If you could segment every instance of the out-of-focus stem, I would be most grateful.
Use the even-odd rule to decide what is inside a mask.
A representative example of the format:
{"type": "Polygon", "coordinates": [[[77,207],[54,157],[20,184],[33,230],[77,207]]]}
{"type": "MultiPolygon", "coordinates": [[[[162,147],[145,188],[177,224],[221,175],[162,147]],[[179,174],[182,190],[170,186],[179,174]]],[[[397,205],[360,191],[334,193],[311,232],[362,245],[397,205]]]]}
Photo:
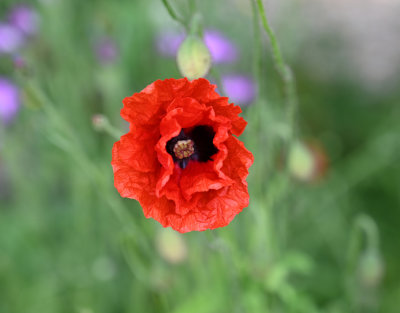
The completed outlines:
{"type": "Polygon", "coordinates": [[[369,297],[371,289],[375,289],[379,286],[383,273],[383,266],[379,246],[379,232],[376,224],[372,218],[364,214],[361,214],[356,217],[350,237],[350,241],[347,253],[347,262],[344,274],[344,281],[347,292],[346,296],[350,307],[352,307],[354,312],[375,312],[376,308],[373,302],[360,302],[359,297],[369,297]]]}
{"type": "Polygon", "coordinates": [[[212,75],[215,80],[218,87],[219,94],[222,96],[227,96],[226,94],[222,83],[222,79],[220,74],[217,68],[213,67],[210,70],[210,74],[212,75]]]}
{"type": "Polygon", "coordinates": [[[176,21],[186,28],[187,28],[187,26],[184,20],[179,17],[178,16],[175,12],[171,5],[169,4],[168,0],[161,0],[168,12],[172,19],[176,21]]]}
{"type": "Polygon", "coordinates": [[[253,0],[257,2],[258,10],[262,23],[264,29],[269,37],[272,49],[273,57],[277,70],[283,82],[285,91],[285,96],[287,105],[288,123],[291,131],[290,133],[289,142],[293,140],[294,130],[296,128],[295,121],[295,116],[297,108],[297,102],[296,87],[294,77],[291,70],[284,60],[279,44],[277,40],[274,32],[270,26],[267,18],[262,0],[253,0]]]}
{"type": "Polygon", "coordinates": [[[107,117],[101,114],[97,114],[92,117],[92,122],[95,129],[95,130],[106,133],[117,140],[123,135],[121,131],[116,128],[112,125],[107,117]]]}
{"type": "Polygon", "coordinates": [[[355,261],[358,257],[359,252],[363,249],[366,250],[379,251],[379,234],[378,229],[373,219],[368,216],[364,214],[361,214],[356,217],[354,224],[353,230],[351,235],[350,246],[348,253],[348,265],[354,266],[355,261]]]}
{"type": "Polygon", "coordinates": [[[258,14],[257,5],[254,0],[251,0],[253,20],[254,42],[253,66],[253,70],[255,79],[258,84],[257,93],[258,97],[261,91],[259,87],[261,80],[261,72],[262,62],[261,58],[262,52],[262,46],[261,35],[259,25],[259,18],[258,14]]]}

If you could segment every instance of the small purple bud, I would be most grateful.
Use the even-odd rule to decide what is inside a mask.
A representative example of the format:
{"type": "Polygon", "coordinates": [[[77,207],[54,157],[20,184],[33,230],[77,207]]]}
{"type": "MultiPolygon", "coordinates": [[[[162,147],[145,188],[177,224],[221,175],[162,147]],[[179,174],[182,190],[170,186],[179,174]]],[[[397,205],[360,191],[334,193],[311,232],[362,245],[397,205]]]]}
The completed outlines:
{"type": "MultiPolygon", "coordinates": [[[[213,63],[231,63],[237,60],[238,56],[238,51],[235,45],[221,33],[215,30],[206,30],[204,36],[204,41],[206,45],[210,52],[212,59],[213,63]]],[[[156,48],[159,54],[169,57],[175,57],[177,53],[178,49],[185,38],[185,35],[183,34],[171,32],[166,32],[158,35],[156,39],[156,48]]]]}
{"type": "Polygon", "coordinates": [[[20,99],[18,87],[10,81],[4,77],[0,77],[0,122],[6,124],[11,123],[17,113],[19,109],[20,103],[20,99]]]}
{"type": "Polygon", "coordinates": [[[34,9],[27,5],[16,5],[11,11],[9,15],[9,23],[18,29],[24,34],[28,36],[31,36],[37,33],[39,20],[39,16],[34,9]]]}
{"type": "Polygon", "coordinates": [[[18,69],[22,69],[26,67],[26,62],[24,58],[20,55],[17,54],[13,56],[13,63],[15,68],[18,69]]]}
{"type": "Polygon", "coordinates": [[[97,57],[100,63],[104,64],[108,64],[114,62],[118,56],[118,50],[116,45],[113,39],[109,37],[103,37],[97,43],[95,48],[97,57]]]}
{"type": "Polygon", "coordinates": [[[23,45],[24,41],[24,39],[23,35],[19,29],[11,25],[7,24],[0,24],[0,54],[5,53],[5,54],[12,53],[16,51],[23,45]]]}
{"type": "Polygon", "coordinates": [[[250,104],[254,99],[256,95],[256,87],[254,82],[252,78],[248,76],[239,74],[233,75],[227,75],[222,77],[222,85],[225,93],[229,97],[230,101],[238,105],[244,106],[250,104]]]}

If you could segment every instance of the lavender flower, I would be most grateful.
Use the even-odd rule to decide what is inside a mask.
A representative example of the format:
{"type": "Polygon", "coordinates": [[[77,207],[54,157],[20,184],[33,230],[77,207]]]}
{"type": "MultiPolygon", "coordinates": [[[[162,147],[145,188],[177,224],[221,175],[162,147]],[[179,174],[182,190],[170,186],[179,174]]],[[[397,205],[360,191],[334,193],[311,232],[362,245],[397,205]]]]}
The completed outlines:
{"type": "Polygon", "coordinates": [[[13,120],[19,109],[20,103],[19,91],[17,86],[7,79],[3,77],[0,77],[0,122],[5,124],[9,124],[13,120]]]}
{"type": "Polygon", "coordinates": [[[156,48],[159,54],[169,57],[175,57],[177,53],[178,49],[180,45],[183,41],[185,37],[185,35],[180,33],[172,32],[163,32],[158,35],[156,39],[156,48]]]}
{"type": "Polygon", "coordinates": [[[246,75],[238,74],[231,75],[227,75],[222,77],[222,85],[225,92],[231,101],[239,105],[244,106],[250,104],[254,100],[256,93],[256,87],[254,82],[252,78],[246,75]]]}
{"type": "Polygon", "coordinates": [[[30,6],[26,5],[16,5],[11,11],[8,18],[10,24],[21,31],[24,35],[29,36],[36,34],[38,27],[39,18],[35,10],[33,10],[30,6]]]}
{"type": "Polygon", "coordinates": [[[214,63],[231,63],[237,60],[238,56],[238,51],[235,45],[222,34],[218,31],[214,30],[207,30],[204,35],[204,39],[205,43],[209,49],[214,63]]]}
{"type": "MultiPolygon", "coordinates": [[[[214,63],[231,63],[237,60],[238,56],[238,51],[235,45],[220,32],[215,30],[206,30],[204,36],[204,41],[210,52],[214,63]]],[[[169,57],[175,57],[177,53],[179,47],[182,42],[185,38],[184,34],[173,32],[166,32],[157,36],[156,44],[156,48],[158,52],[162,55],[169,57]]]]}
{"type": "Polygon", "coordinates": [[[102,64],[106,64],[114,62],[118,55],[118,50],[116,45],[113,39],[109,37],[104,37],[100,39],[96,45],[95,50],[96,48],[96,54],[98,59],[102,64]]]}
{"type": "Polygon", "coordinates": [[[4,53],[8,54],[13,53],[19,49],[23,44],[24,43],[24,39],[23,35],[20,30],[13,26],[8,24],[0,24],[0,54],[4,53]]]}
{"type": "Polygon", "coordinates": [[[20,55],[19,54],[15,54],[13,57],[13,63],[15,68],[18,69],[22,69],[26,67],[26,62],[24,58],[20,55]]]}

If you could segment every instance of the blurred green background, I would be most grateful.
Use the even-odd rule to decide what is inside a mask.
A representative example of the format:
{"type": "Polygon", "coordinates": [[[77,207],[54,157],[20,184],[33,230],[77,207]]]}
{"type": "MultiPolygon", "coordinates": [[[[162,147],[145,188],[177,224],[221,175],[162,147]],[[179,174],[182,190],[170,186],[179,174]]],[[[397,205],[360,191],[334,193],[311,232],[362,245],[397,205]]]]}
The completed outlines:
{"type": "Polygon", "coordinates": [[[0,76],[18,86],[21,107],[11,122],[0,121],[0,313],[52,312],[85,313],[110,312],[305,312],[375,312],[398,313],[400,303],[400,135],[398,22],[394,13],[399,4],[397,0],[371,1],[364,5],[357,1],[269,1],[265,3],[285,55],[295,74],[299,96],[297,141],[288,157],[282,150],[288,131],[281,82],[275,70],[267,37],[259,26],[252,1],[170,0],[177,13],[186,19],[195,10],[203,15],[205,29],[216,30],[238,51],[235,60],[214,64],[209,79],[223,84],[220,92],[229,96],[229,87],[222,78],[234,73],[247,76],[258,96],[241,103],[248,126],[241,138],[256,157],[249,178],[250,205],[227,227],[210,231],[182,234],[163,228],[155,221],[145,219],[137,201],[121,198],[113,186],[111,148],[116,139],[109,133],[126,132],[127,126],[119,114],[123,98],[139,91],[155,80],[180,76],[174,58],[161,52],[158,43],[170,33],[184,34],[182,27],[170,18],[161,1],[119,0],[50,0],[32,1],[2,0],[0,6],[0,76]],[[28,5],[33,15],[24,15],[23,21],[33,20],[34,32],[22,36],[19,44],[2,53],[15,38],[1,28],[11,21],[9,15],[18,5],[28,5]],[[290,159],[289,177],[282,165],[282,159],[290,159]]]}

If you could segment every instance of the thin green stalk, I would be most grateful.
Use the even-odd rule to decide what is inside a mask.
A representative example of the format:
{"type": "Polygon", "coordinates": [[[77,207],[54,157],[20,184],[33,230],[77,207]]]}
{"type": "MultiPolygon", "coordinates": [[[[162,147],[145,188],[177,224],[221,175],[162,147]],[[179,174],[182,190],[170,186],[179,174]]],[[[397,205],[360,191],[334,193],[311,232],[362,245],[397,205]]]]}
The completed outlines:
{"type": "MultiPolygon", "coordinates": [[[[76,140],[77,137],[68,121],[58,112],[53,104],[44,93],[37,85],[30,82],[27,82],[25,86],[25,91],[29,100],[34,102],[41,108],[47,116],[49,121],[52,121],[52,130],[49,140],[54,144],[68,153],[73,160],[82,167],[82,168],[89,176],[92,182],[96,184],[98,192],[105,198],[116,215],[123,225],[129,223],[129,227],[136,228],[132,219],[123,207],[120,206],[112,197],[109,190],[109,186],[104,179],[101,169],[92,162],[91,162],[79,141],[76,140]]],[[[106,129],[104,130],[119,139],[120,132],[109,124],[110,129],[106,129]]]]}
{"type": "Polygon", "coordinates": [[[356,299],[360,297],[360,290],[367,290],[372,288],[373,285],[377,289],[382,273],[382,264],[379,246],[379,232],[376,224],[372,218],[365,214],[361,214],[356,217],[350,236],[350,240],[347,253],[347,261],[344,274],[344,279],[345,287],[347,290],[347,300],[350,306],[353,307],[355,312],[370,312],[375,311],[373,303],[361,303],[356,299]],[[366,275],[365,268],[367,264],[367,276],[369,281],[375,281],[372,286],[370,282],[366,285],[364,284],[361,275],[366,275]]]}
{"type": "MultiPolygon", "coordinates": [[[[262,52],[262,46],[261,35],[259,25],[259,20],[257,8],[257,3],[256,5],[255,1],[251,0],[253,20],[254,43],[253,65],[253,69],[254,77],[258,84],[259,85],[261,81],[261,77],[262,59],[261,60],[262,52]]],[[[257,96],[259,97],[260,92],[260,88],[257,88],[257,96]]]]}
{"type": "Polygon", "coordinates": [[[196,0],[189,0],[189,9],[191,17],[193,15],[194,15],[197,10],[197,4],[196,0]]]}
{"type": "Polygon", "coordinates": [[[161,0],[168,12],[171,18],[179,23],[186,28],[187,28],[187,26],[184,20],[178,16],[172,7],[169,3],[168,0],[161,0]]]}
{"type": "Polygon", "coordinates": [[[258,10],[262,23],[264,29],[269,37],[272,49],[273,57],[277,70],[284,84],[286,102],[287,104],[287,108],[288,122],[291,132],[289,139],[289,144],[293,139],[294,131],[296,127],[295,122],[295,116],[297,108],[297,102],[296,87],[294,77],[291,70],[284,60],[279,44],[277,40],[274,32],[270,26],[266,15],[262,0],[254,0],[257,2],[258,10]]]}
{"type": "Polygon", "coordinates": [[[112,125],[111,124],[107,124],[109,125],[106,125],[105,130],[106,133],[116,139],[119,140],[120,138],[123,134],[121,131],[112,125]]]}
{"type": "Polygon", "coordinates": [[[223,96],[227,96],[223,87],[222,80],[221,76],[218,70],[214,67],[213,66],[210,70],[210,73],[214,78],[218,87],[219,94],[223,96]]]}
{"type": "Polygon", "coordinates": [[[112,125],[107,117],[103,115],[97,115],[94,119],[94,128],[98,131],[103,132],[109,135],[114,138],[114,139],[119,140],[123,133],[118,129],[112,125]]]}
{"type": "Polygon", "coordinates": [[[348,254],[348,266],[350,267],[349,272],[350,273],[355,265],[359,255],[360,251],[365,250],[375,251],[379,251],[379,234],[377,226],[373,219],[367,215],[361,214],[356,217],[353,228],[351,236],[348,254]]]}

